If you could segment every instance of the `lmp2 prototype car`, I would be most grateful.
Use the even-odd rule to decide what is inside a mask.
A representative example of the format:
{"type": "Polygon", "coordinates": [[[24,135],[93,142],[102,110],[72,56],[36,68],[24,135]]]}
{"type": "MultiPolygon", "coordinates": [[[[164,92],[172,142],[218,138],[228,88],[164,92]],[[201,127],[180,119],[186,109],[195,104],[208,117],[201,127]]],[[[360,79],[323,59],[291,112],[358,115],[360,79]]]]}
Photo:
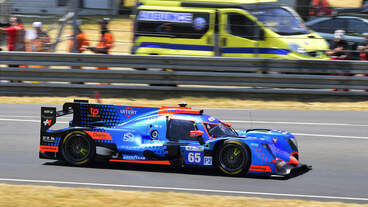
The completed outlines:
{"type": "Polygon", "coordinates": [[[264,129],[252,129],[235,131],[229,123],[224,123],[214,117],[203,114],[203,110],[194,109],[181,105],[177,107],[147,107],[95,104],[89,104],[88,101],[76,100],[72,103],[65,103],[62,110],[57,111],[55,107],[41,107],[40,158],[47,159],[65,160],[69,164],[77,166],[86,165],[96,160],[104,160],[108,162],[138,163],[147,164],[170,165],[182,167],[191,166],[210,167],[218,169],[225,174],[235,176],[250,173],[262,173],[270,175],[287,175],[294,169],[305,166],[299,163],[298,147],[297,142],[293,135],[287,132],[264,129]],[[61,129],[50,129],[56,122],[56,117],[73,114],[73,118],[69,123],[69,127],[61,129]]]}

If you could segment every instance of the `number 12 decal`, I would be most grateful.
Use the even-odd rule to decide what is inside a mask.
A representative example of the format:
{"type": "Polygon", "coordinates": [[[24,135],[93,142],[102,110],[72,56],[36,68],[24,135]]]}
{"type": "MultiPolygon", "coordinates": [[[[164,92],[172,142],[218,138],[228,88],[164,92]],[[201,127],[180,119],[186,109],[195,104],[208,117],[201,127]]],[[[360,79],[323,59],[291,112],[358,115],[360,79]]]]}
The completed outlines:
{"type": "Polygon", "coordinates": [[[203,153],[204,155],[203,151],[186,151],[185,154],[185,162],[186,164],[203,165],[203,153]]]}

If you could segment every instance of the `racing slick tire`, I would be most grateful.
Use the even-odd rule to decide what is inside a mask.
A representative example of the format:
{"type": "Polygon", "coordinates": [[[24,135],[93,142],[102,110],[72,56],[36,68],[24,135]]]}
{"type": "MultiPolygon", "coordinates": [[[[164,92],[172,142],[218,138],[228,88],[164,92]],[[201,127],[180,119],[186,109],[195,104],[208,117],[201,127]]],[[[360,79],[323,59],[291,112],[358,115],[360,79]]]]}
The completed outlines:
{"type": "Polygon", "coordinates": [[[92,139],[85,133],[81,131],[73,131],[66,135],[63,141],[62,145],[62,149],[61,149],[63,157],[66,161],[68,164],[76,166],[84,166],[91,163],[94,159],[96,154],[96,147],[92,139]]]}
{"type": "Polygon", "coordinates": [[[226,175],[235,176],[241,176],[245,175],[248,171],[250,164],[251,157],[250,156],[250,151],[246,144],[236,140],[227,140],[217,148],[215,155],[215,163],[217,167],[220,172],[226,175]]]}

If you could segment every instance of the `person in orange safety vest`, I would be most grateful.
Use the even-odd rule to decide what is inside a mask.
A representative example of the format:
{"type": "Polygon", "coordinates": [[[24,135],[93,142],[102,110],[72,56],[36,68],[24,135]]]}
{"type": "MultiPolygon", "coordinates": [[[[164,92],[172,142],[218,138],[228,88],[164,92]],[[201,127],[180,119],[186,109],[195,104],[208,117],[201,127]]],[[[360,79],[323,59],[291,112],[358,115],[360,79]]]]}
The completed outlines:
{"type": "MultiPolygon", "coordinates": [[[[85,51],[90,45],[87,37],[80,27],[81,23],[81,21],[77,21],[77,33],[76,37],[77,41],[77,48],[76,46],[77,51],[75,52],[80,53],[81,53],[85,51]]],[[[73,52],[74,43],[74,39],[72,37],[69,41],[69,52],[73,52]]]]}
{"type": "MultiPolygon", "coordinates": [[[[109,20],[106,18],[104,18],[100,20],[99,19],[98,23],[100,26],[101,34],[99,42],[96,47],[88,47],[88,49],[89,49],[95,53],[100,54],[109,54],[110,49],[112,49],[114,45],[114,38],[112,34],[109,30],[107,26],[108,26],[109,20]]],[[[109,68],[105,67],[98,67],[97,69],[101,70],[105,70],[109,68]]]]}

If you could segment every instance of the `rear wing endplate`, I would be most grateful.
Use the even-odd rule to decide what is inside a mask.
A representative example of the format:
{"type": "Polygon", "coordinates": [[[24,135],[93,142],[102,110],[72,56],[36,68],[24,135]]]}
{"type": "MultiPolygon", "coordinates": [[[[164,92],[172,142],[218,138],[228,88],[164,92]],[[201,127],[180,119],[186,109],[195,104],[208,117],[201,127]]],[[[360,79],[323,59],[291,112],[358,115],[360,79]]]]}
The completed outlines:
{"type": "Polygon", "coordinates": [[[63,105],[63,109],[59,111],[56,110],[56,107],[41,107],[41,131],[45,131],[47,130],[56,123],[56,118],[62,116],[70,114],[73,114],[73,107],[75,103],[79,103],[86,102],[88,103],[88,101],[78,100],[74,100],[74,103],[66,103],[63,105]]]}

